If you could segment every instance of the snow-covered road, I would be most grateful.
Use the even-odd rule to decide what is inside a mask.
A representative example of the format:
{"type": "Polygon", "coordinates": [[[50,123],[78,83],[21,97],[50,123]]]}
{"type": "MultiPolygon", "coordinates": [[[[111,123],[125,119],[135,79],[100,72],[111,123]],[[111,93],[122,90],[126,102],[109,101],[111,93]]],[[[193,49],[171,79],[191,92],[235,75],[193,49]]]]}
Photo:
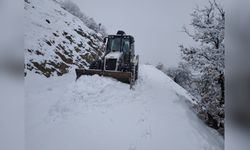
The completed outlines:
{"type": "Polygon", "coordinates": [[[129,90],[129,85],[118,82],[113,79],[96,76],[84,76],[75,82],[74,74],[70,74],[60,77],[47,79],[35,76],[28,76],[25,81],[26,91],[26,145],[28,150],[168,150],[223,150],[223,138],[199,120],[189,107],[188,103],[191,98],[186,91],[176,84],[168,77],[154,67],[149,65],[141,65],[139,75],[139,79],[134,90],[129,90]]]}

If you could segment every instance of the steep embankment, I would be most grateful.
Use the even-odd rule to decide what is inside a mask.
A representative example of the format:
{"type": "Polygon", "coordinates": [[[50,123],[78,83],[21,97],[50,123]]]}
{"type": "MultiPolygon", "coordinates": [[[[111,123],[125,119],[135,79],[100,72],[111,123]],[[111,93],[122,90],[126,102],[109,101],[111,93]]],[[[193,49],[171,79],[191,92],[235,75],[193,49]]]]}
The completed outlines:
{"type": "Polygon", "coordinates": [[[103,52],[101,50],[102,40],[102,36],[85,26],[82,21],[65,10],[54,0],[25,0],[25,12],[24,16],[25,28],[25,73],[27,74],[32,73],[36,73],[41,74],[47,77],[55,75],[61,75],[67,73],[71,68],[80,67],[87,67],[91,61],[101,56],[103,52]]]}
{"type": "Polygon", "coordinates": [[[223,139],[213,130],[208,127],[196,117],[187,104],[191,99],[186,91],[175,83],[168,77],[154,67],[149,65],[140,65],[139,78],[134,90],[129,90],[129,85],[121,83],[113,79],[104,77],[94,76],[83,76],[75,82],[73,73],[61,77],[46,79],[39,76],[27,76],[26,80],[27,118],[26,116],[27,126],[27,150],[35,150],[67,150],[71,149],[78,150],[156,150],[185,150],[223,150],[223,139]]]}

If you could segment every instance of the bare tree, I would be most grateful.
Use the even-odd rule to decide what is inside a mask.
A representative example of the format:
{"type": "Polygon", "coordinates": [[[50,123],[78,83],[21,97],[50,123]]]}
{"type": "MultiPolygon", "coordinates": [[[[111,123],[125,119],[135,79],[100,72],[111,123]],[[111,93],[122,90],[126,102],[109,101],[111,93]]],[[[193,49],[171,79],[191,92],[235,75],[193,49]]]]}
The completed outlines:
{"type": "MultiPolygon", "coordinates": [[[[225,48],[224,44],[225,20],[225,12],[223,8],[215,1],[209,1],[209,4],[203,8],[196,7],[191,16],[192,18],[190,26],[192,27],[192,32],[185,26],[183,27],[183,31],[196,42],[200,43],[198,47],[191,47],[187,48],[182,45],[180,46],[182,58],[183,62],[192,67],[192,71],[199,72],[199,81],[195,82],[197,87],[199,88],[197,97],[200,97],[199,106],[199,112],[204,115],[206,120],[208,124],[214,128],[219,129],[223,134],[224,124],[224,66],[225,66],[224,62],[225,48]]],[[[195,78],[189,78],[192,80],[195,78]]]]}

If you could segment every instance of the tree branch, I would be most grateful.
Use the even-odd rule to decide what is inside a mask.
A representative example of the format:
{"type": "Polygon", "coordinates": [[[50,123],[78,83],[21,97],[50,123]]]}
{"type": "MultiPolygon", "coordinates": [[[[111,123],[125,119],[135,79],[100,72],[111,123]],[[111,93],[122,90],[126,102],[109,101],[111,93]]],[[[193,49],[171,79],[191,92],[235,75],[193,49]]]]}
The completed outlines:
{"type": "Polygon", "coordinates": [[[219,5],[216,1],[217,0],[214,0],[214,4],[216,8],[217,8],[220,13],[221,16],[224,21],[225,18],[225,13],[224,9],[220,6],[219,5]]]}
{"type": "Polygon", "coordinates": [[[194,38],[194,34],[193,36],[186,27],[187,26],[183,26],[183,31],[181,31],[186,33],[186,34],[192,38],[194,38]]]}

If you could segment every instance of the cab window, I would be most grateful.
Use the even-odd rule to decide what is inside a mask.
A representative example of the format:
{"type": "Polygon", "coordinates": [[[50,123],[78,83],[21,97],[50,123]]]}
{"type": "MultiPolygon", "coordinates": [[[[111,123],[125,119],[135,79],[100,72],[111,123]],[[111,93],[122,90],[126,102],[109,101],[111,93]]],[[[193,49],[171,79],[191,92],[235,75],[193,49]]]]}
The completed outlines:
{"type": "Polygon", "coordinates": [[[123,39],[123,50],[124,52],[128,52],[130,49],[130,43],[129,39],[123,39]]]}

